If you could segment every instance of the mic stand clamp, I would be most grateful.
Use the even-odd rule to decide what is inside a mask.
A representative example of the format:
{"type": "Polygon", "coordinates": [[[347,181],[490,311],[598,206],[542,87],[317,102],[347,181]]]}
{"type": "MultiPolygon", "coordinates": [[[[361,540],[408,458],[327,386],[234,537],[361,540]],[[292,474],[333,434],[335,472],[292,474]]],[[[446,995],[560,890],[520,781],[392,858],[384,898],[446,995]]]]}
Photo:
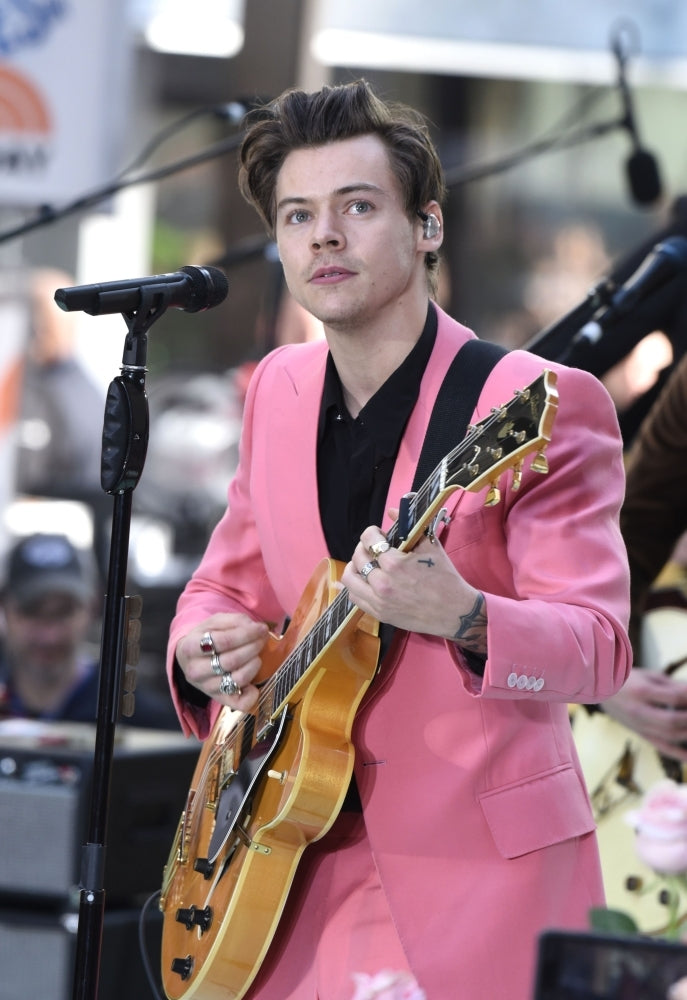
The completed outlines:
{"type": "Polygon", "coordinates": [[[165,310],[154,288],[143,288],[140,307],[123,315],[128,327],[120,375],[110,385],[105,406],[101,471],[101,484],[104,491],[114,497],[107,585],[105,597],[100,653],[100,672],[95,741],[93,778],[86,843],[82,848],[79,913],[72,1000],[97,1000],[105,906],[104,878],[106,837],[115,728],[121,713],[123,676],[127,659],[127,646],[135,634],[135,619],[140,616],[140,599],[127,598],[125,594],[133,491],[142,473],[148,445],[149,417],[145,385],[147,345],[147,331],[165,310]]]}

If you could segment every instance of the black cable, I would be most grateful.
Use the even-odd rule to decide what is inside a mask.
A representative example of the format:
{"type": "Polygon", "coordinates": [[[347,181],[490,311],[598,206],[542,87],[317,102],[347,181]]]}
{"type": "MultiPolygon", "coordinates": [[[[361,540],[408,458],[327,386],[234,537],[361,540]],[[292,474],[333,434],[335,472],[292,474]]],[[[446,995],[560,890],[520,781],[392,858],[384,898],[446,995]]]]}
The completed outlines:
{"type": "Polygon", "coordinates": [[[133,160],[115,175],[112,181],[122,179],[135,170],[143,166],[156,150],[160,148],[167,140],[176,135],[193,122],[200,118],[212,116],[236,122],[240,120],[239,115],[232,115],[230,110],[231,105],[221,104],[201,107],[195,109],[161,129],[139,152],[133,160]]]}
{"type": "Polygon", "coordinates": [[[472,167],[456,167],[445,172],[445,180],[448,187],[479,180],[518,165],[542,153],[556,151],[600,137],[614,130],[625,127],[625,117],[582,127],[575,131],[552,136],[538,140],[498,160],[472,167]]]}
{"type": "Polygon", "coordinates": [[[145,923],[148,911],[150,907],[161,895],[161,891],[159,890],[154,893],[144,902],[139,916],[138,929],[138,937],[140,954],[144,969],[153,997],[157,1000],[165,1000],[158,988],[158,979],[156,974],[153,970],[145,937],[145,923]]]}
{"type": "Polygon", "coordinates": [[[0,244],[71,215],[104,201],[120,191],[137,184],[154,182],[235,150],[241,142],[242,136],[236,135],[216,142],[202,152],[154,170],[133,177],[110,182],[102,188],[97,189],[57,210],[45,205],[36,217],[0,234],[0,244]]]}

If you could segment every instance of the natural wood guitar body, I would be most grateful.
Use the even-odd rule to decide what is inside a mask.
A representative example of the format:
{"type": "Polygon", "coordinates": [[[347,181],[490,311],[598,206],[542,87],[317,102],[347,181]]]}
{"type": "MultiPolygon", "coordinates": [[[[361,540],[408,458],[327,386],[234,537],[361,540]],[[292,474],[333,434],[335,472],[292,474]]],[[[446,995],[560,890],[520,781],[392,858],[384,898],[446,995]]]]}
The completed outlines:
{"type": "MultiPolygon", "coordinates": [[[[352,774],[353,756],[350,734],[355,712],[374,675],[378,656],[378,623],[361,614],[327,647],[326,666],[317,657],[290,695],[280,741],[265,766],[263,778],[212,865],[212,874],[195,870],[195,861],[208,859],[221,787],[239,770],[244,744],[240,730],[246,717],[224,708],[202,749],[165,876],[161,906],[165,915],[162,946],[163,984],[169,998],[236,1000],[245,993],[260,965],[278,923],[297,865],[306,846],[323,835],[337,816],[352,774]],[[177,962],[190,960],[190,971],[186,978],[173,971],[177,962]],[[213,913],[208,928],[192,920],[198,912],[213,913]],[[190,927],[176,918],[177,912],[191,910],[190,927]]],[[[335,595],[333,584],[343,567],[327,560],[318,567],[283,638],[268,639],[263,674],[281,663],[335,595]]]]}
{"type": "MultiPolygon", "coordinates": [[[[164,875],[160,903],[163,914],[162,981],[169,1000],[240,1000],[251,986],[274,935],[299,861],[307,845],[325,835],[339,812],[352,776],[354,755],[351,734],[355,714],[377,670],[379,646],[379,623],[363,614],[337,584],[343,565],[325,559],[314,573],[283,637],[270,637],[264,651],[259,702],[254,716],[223,709],[203,746],[164,875]]],[[[425,535],[433,539],[439,526],[450,519],[443,504],[454,490],[476,491],[489,486],[485,504],[497,504],[500,494],[497,477],[512,469],[510,488],[520,489],[524,458],[533,453],[532,472],[546,473],[548,466],[545,455],[558,405],[556,373],[546,370],[532,383],[469,430],[463,441],[446,456],[419,490],[406,496],[407,530],[397,522],[386,535],[390,545],[407,552],[425,535]]]]}

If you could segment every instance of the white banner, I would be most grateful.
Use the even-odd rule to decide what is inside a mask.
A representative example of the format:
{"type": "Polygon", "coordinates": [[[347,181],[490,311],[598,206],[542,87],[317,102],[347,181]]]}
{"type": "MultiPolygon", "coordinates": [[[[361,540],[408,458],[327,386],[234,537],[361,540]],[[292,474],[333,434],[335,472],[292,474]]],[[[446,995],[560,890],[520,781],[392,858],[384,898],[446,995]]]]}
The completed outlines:
{"type": "Polygon", "coordinates": [[[603,82],[610,80],[614,71],[609,53],[611,40],[621,31],[632,58],[634,80],[680,87],[687,87],[687,2],[683,0],[480,0],[433,0],[430,4],[410,0],[390,0],[376,4],[366,0],[316,0],[312,38],[313,55],[326,65],[403,69],[407,71],[531,79],[535,78],[603,82]]]}
{"type": "Polygon", "coordinates": [[[121,166],[118,156],[125,106],[131,39],[126,28],[126,2],[117,0],[0,0],[0,205],[38,206],[71,200],[108,182],[121,166]]]}

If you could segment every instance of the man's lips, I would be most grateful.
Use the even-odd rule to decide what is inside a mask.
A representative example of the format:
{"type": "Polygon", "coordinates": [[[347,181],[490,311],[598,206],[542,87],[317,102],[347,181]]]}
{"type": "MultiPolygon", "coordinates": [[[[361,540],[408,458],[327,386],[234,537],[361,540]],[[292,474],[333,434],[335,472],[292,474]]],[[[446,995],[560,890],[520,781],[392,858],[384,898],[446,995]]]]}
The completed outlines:
{"type": "Polygon", "coordinates": [[[322,284],[329,284],[338,282],[352,276],[355,273],[347,269],[337,265],[328,266],[324,266],[317,269],[310,278],[311,283],[322,284]]]}

